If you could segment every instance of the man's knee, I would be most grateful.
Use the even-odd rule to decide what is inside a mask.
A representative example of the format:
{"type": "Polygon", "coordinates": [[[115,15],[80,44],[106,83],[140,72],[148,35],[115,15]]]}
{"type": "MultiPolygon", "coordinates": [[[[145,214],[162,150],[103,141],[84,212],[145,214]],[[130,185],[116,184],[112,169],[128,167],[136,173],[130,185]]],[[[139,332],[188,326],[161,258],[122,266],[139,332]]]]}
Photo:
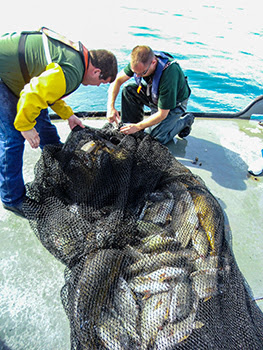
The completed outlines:
{"type": "Polygon", "coordinates": [[[127,98],[125,99],[132,97],[132,96],[136,96],[137,86],[136,84],[129,84],[125,86],[124,86],[122,90],[122,94],[123,98],[127,98]]]}

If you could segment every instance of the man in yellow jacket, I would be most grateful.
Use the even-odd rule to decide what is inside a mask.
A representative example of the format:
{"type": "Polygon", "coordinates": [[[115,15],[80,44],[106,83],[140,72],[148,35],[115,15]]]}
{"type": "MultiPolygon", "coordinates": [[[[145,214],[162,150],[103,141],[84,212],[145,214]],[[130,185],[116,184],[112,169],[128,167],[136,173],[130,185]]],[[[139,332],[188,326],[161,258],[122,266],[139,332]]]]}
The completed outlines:
{"type": "Polygon", "coordinates": [[[0,195],[4,208],[10,210],[19,215],[23,216],[22,204],[25,192],[22,170],[24,146],[24,140],[28,141],[32,148],[43,147],[47,144],[55,144],[61,142],[55,126],[51,123],[48,113],[48,106],[63,119],[67,120],[71,129],[78,125],[84,127],[80,119],[76,116],[71,108],[64,102],[62,98],[76,90],[80,84],[87,85],[98,85],[114,82],[117,72],[117,61],[115,56],[107,50],[88,50],[80,43],[74,43],[46,28],[42,27],[40,31],[6,34],[0,38],[0,195]]]}

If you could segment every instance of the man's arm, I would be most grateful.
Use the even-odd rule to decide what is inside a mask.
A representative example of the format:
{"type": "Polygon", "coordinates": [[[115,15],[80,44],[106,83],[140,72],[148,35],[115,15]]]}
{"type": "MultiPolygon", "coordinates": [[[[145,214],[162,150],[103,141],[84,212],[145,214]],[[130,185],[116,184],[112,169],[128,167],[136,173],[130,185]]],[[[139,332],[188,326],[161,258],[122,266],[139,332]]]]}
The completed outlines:
{"type": "MultiPolygon", "coordinates": [[[[39,134],[34,127],[32,129],[24,131],[21,131],[22,136],[27,140],[32,148],[38,148],[40,143],[40,139],[39,134]]],[[[68,118],[68,123],[71,130],[76,126],[78,125],[83,128],[85,128],[81,121],[77,116],[73,114],[73,115],[68,118]]]]}
{"type": "Polygon", "coordinates": [[[40,143],[40,138],[38,133],[35,128],[30,129],[32,130],[21,131],[22,136],[29,142],[30,146],[34,149],[34,148],[38,148],[40,143]]]}
{"type": "MultiPolygon", "coordinates": [[[[60,66],[56,63],[52,63],[47,66],[45,71],[37,77],[33,77],[28,84],[26,84],[21,92],[17,105],[17,112],[14,124],[15,128],[19,131],[27,131],[33,129],[36,123],[35,119],[37,118],[42,109],[45,109],[63,96],[66,90],[66,82],[64,74],[60,66]]],[[[66,119],[70,117],[74,112],[70,109],[66,119]]]]}
{"type": "Polygon", "coordinates": [[[122,71],[118,73],[117,77],[114,82],[110,85],[108,92],[107,114],[107,118],[109,122],[113,123],[114,122],[119,123],[120,117],[118,112],[115,108],[115,102],[117,97],[120,90],[121,85],[131,78],[130,77],[124,73],[123,69],[122,71]]]}
{"type": "Polygon", "coordinates": [[[27,83],[22,91],[21,91],[17,106],[17,114],[14,123],[15,128],[20,131],[23,137],[28,141],[32,148],[36,148],[39,146],[40,142],[39,134],[34,127],[36,123],[35,119],[39,114],[42,109],[46,109],[50,104],[52,109],[64,119],[68,119],[70,128],[72,129],[77,125],[84,127],[80,119],[75,116],[72,110],[60,97],[63,96],[66,90],[66,82],[63,71],[59,65],[55,63],[52,63],[47,66],[45,71],[37,77],[33,77],[28,84],[27,83]]]}
{"type": "Polygon", "coordinates": [[[158,108],[158,111],[147,118],[138,123],[134,124],[127,124],[121,128],[119,130],[125,134],[131,134],[144,129],[151,126],[155,125],[159,123],[166,118],[170,110],[162,109],[158,108]]]}

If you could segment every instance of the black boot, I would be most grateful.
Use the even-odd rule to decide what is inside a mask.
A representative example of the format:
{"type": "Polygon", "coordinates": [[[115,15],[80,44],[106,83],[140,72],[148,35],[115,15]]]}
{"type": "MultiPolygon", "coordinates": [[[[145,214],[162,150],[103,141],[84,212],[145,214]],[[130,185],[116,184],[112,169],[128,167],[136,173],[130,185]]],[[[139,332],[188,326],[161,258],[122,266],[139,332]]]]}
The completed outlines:
{"type": "Polygon", "coordinates": [[[183,120],[184,118],[186,122],[186,126],[178,133],[178,137],[183,138],[189,135],[191,131],[192,128],[191,127],[194,121],[195,116],[191,113],[187,113],[183,116],[183,120]]]}
{"type": "Polygon", "coordinates": [[[22,208],[23,204],[23,202],[21,203],[20,204],[16,206],[12,206],[6,205],[3,203],[3,208],[10,211],[19,216],[25,218],[25,216],[24,212],[22,208]]]}

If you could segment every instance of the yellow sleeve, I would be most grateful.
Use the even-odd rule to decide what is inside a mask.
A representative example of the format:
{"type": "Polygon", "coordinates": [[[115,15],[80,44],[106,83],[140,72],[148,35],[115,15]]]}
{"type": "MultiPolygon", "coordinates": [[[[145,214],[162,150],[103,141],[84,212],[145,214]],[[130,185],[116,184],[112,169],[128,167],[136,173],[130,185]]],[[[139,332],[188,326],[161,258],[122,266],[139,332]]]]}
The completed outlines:
{"type": "MultiPolygon", "coordinates": [[[[56,63],[50,63],[42,74],[37,77],[33,77],[28,84],[27,83],[22,91],[21,91],[17,106],[17,114],[14,123],[15,128],[19,131],[24,131],[32,129],[36,124],[35,120],[38,116],[42,109],[46,109],[50,105],[57,102],[65,93],[66,89],[66,82],[64,74],[60,66],[56,63]]],[[[64,111],[67,110],[65,114],[59,114],[63,119],[67,119],[69,116],[69,111],[65,107],[65,102],[64,105],[64,111]]]]}
{"type": "Polygon", "coordinates": [[[59,115],[62,119],[67,119],[74,114],[74,113],[70,106],[68,106],[64,100],[60,99],[50,106],[55,113],[59,115]]]}

